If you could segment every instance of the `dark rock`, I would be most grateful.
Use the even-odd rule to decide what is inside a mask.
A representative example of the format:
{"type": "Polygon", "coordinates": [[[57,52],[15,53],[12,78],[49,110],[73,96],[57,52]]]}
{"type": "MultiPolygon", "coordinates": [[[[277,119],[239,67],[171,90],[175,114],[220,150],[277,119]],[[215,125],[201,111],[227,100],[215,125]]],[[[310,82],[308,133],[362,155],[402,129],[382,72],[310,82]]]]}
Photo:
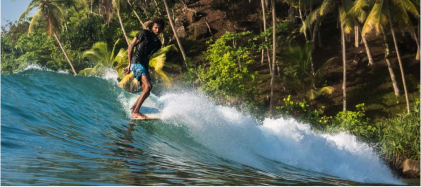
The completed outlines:
{"type": "Polygon", "coordinates": [[[193,28],[194,34],[194,38],[195,40],[205,38],[210,36],[209,30],[206,24],[204,23],[202,24],[194,25],[193,28]]]}
{"type": "Polygon", "coordinates": [[[196,13],[192,11],[187,11],[186,15],[187,19],[190,23],[191,24],[195,22],[196,22],[196,13]]]}
{"type": "Polygon", "coordinates": [[[185,30],[184,24],[182,19],[176,18],[174,22],[175,22],[174,26],[178,37],[180,38],[184,38],[187,37],[186,28],[185,30]]]}
{"type": "Polygon", "coordinates": [[[412,178],[420,178],[420,162],[419,160],[415,160],[407,159],[407,161],[406,159],[402,165],[403,171],[402,171],[404,176],[412,178]]]}

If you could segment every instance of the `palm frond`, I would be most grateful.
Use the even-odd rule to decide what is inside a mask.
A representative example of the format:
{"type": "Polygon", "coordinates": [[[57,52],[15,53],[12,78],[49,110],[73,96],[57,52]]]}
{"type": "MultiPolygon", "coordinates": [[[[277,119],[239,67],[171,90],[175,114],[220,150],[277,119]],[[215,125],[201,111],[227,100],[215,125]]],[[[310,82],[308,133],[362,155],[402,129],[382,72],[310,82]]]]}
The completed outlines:
{"type": "Polygon", "coordinates": [[[350,14],[357,18],[360,23],[364,23],[367,17],[367,11],[364,10],[369,7],[369,3],[368,0],[356,0],[353,7],[348,11],[348,14],[350,14]]]}
{"type": "Polygon", "coordinates": [[[134,30],[130,32],[129,32],[128,36],[132,38],[134,38],[139,31],[135,30],[134,30]]]}
{"type": "Polygon", "coordinates": [[[120,38],[114,43],[112,51],[109,58],[112,63],[114,55],[114,54],[116,46],[119,42],[120,40],[120,38]]]}
{"type": "Polygon", "coordinates": [[[409,12],[415,16],[416,17],[420,17],[419,12],[417,8],[414,3],[409,0],[392,0],[392,1],[396,8],[397,7],[401,7],[405,10],[409,12]]]}
{"type": "Polygon", "coordinates": [[[159,70],[154,72],[157,73],[163,81],[164,83],[167,87],[171,87],[172,86],[171,83],[170,79],[168,77],[163,71],[159,70]]]}
{"type": "Polygon", "coordinates": [[[381,33],[381,32],[383,29],[384,25],[388,24],[387,23],[387,17],[384,15],[383,10],[384,0],[380,0],[376,2],[376,3],[373,7],[368,16],[364,24],[362,31],[362,35],[364,36],[368,33],[375,29],[377,34],[381,33]]]}
{"type": "Polygon", "coordinates": [[[53,35],[56,29],[57,30],[59,28],[63,19],[63,14],[61,8],[56,5],[52,3],[48,4],[45,4],[46,7],[45,10],[46,25],[48,33],[49,36],[53,35]]]}
{"type": "Polygon", "coordinates": [[[34,1],[31,1],[26,10],[22,13],[18,19],[18,22],[22,20],[30,11],[36,7],[39,7],[41,3],[37,0],[32,0],[34,1]]]}
{"type": "Polygon", "coordinates": [[[306,96],[310,99],[308,100],[313,100],[321,95],[323,95],[332,94],[335,89],[335,88],[331,86],[327,86],[319,89],[310,89],[306,92],[306,96]]]}
{"type": "Polygon", "coordinates": [[[316,79],[319,75],[320,77],[321,72],[335,60],[337,59],[337,57],[333,57],[331,58],[324,63],[315,73],[315,77],[316,79]]]}
{"type": "Polygon", "coordinates": [[[79,71],[78,75],[87,76],[89,76],[91,72],[93,69],[94,68],[86,68],[84,69],[80,71],[79,71]]]}
{"type": "Polygon", "coordinates": [[[335,89],[334,87],[330,86],[325,86],[327,87],[320,88],[319,93],[322,94],[332,94],[335,89]]]}
{"type": "Polygon", "coordinates": [[[33,29],[34,31],[35,26],[35,24],[36,26],[43,17],[45,15],[42,13],[42,9],[38,9],[36,13],[34,15],[30,23],[28,30],[28,34],[32,33],[33,29]]]}
{"type": "Polygon", "coordinates": [[[170,44],[172,45],[169,45],[160,49],[156,52],[150,57],[151,59],[162,54],[167,53],[171,51],[173,51],[177,52],[178,50],[178,49],[174,44],[170,44]]]}
{"type": "Polygon", "coordinates": [[[321,7],[319,7],[317,8],[309,14],[303,23],[302,27],[300,28],[300,32],[304,33],[310,25],[314,23],[314,21],[315,21],[320,18],[321,15],[320,12],[321,7]]]}
{"type": "Polygon", "coordinates": [[[132,72],[129,74],[125,75],[121,81],[120,81],[119,85],[122,89],[123,88],[127,85],[128,85],[128,84],[131,80],[132,79],[134,78],[132,74],[132,72]]]}
{"type": "Polygon", "coordinates": [[[128,55],[127,50],[123,49],[120,49],[119,53],[116,56],[113,61],[113,66],[115,66],[114,69],[117,70],[118,74],[118,78],[119,76],[120,78],[124,75],[123,72],[123,68],[127,67],[128,65],[128,55]]]}
{"type": "Polygon", "coordinates": [[[347,34],[351,33],[354,27],[354,20],[352,15],[347,13],[345,10],[345,8],[341,7],[339,10],[341,26],[344,28],[344,32],[347,34]]]}
{"type": "Polygon", "coordinates": [[[97,62],[98,64],[102,64],[108,67],[112,67],[112,63],[109,57],[110,57],[110,54],[108,50],[107,44],[104,42],[95,42],[91,49],[87,50],[82,54],[82,58],[88,58],[92,60],[97,62]]]}
{"type": "Polygon", "coordinates": [[[339,2],[332,0],[324,0],[320,7],[320,15],[322,15],[322,16],[327,14],[333,11],[335,7],[335,4],[339,2]]]}

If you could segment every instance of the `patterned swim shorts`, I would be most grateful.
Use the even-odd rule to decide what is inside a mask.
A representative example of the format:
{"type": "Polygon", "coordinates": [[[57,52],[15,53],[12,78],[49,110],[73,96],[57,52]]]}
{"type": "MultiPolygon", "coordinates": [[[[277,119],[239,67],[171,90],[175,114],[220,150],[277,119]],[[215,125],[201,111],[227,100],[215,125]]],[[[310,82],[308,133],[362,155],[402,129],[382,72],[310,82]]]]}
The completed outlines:
{"type": "Polygon", "coordinates": [[[144,65],[137,63],[135,64],[131,64],[130,69],[133,73],[133,76],[139,81],[141,81],[141,76],[149,76],[149,74],[148,70],[144,65]]]}

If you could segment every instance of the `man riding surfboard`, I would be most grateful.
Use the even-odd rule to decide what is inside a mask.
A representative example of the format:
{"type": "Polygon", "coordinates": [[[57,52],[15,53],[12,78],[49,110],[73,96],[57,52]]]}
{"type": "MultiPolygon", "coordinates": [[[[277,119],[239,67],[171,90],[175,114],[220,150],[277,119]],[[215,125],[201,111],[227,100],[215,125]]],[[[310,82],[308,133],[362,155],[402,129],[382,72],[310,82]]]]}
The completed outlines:
{"type": "Polygon", "coordinates": [[[163,30],[165,26],[164,20],[159,18],[153,18],[144,24],[144,28],[139,31],[136,36],[128,46],[128,66],[124,69],[124,73],[128,74],[133,71],[133,75],[141,84],[142,88],[142,92],[136,102],[131,109],[132,109],[132,118],[141,119],[145,119],[148,117],[143,114],[139,113],[139,109],[145,100],[150,94],[152,87],[151,81],[149,73],[149,59],[151,55],[161,48],[161,42],[157,37],[163,30]],[[134,47],[136,48],[132,56],[132,52],[134,47]]]}

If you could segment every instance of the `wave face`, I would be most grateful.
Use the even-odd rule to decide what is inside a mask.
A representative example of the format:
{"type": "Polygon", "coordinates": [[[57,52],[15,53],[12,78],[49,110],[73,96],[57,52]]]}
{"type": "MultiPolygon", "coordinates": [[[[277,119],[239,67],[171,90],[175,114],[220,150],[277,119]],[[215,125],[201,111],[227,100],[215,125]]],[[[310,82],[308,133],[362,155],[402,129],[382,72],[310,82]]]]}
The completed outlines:
{"type": "Polygon", "coordinates": [[[103,77],[84,77],[49,71],[38,68],[30,68],[22,72],[11,75],[1,75],[1,185],[8,185],[252,185],[358,185],[381,184],[402,184],[381,161],[373,149],[365,143],[359,142],[351,135],[345,133],[333,134],[318,134],[312,131],[309,125],[299,123],[293,119],[266,119],[262,122],[258,122],[250,116],[242,113],[233,108],[216,105],[202,95],[195,93],[171,93],[158,97],[153,95],[146,101],[142,110],[148,111],[160,110],[163,120],[131,122],[129,109],[139,96],[125,92],[117,86],[116,75],[112,73],[103,77]]]}

